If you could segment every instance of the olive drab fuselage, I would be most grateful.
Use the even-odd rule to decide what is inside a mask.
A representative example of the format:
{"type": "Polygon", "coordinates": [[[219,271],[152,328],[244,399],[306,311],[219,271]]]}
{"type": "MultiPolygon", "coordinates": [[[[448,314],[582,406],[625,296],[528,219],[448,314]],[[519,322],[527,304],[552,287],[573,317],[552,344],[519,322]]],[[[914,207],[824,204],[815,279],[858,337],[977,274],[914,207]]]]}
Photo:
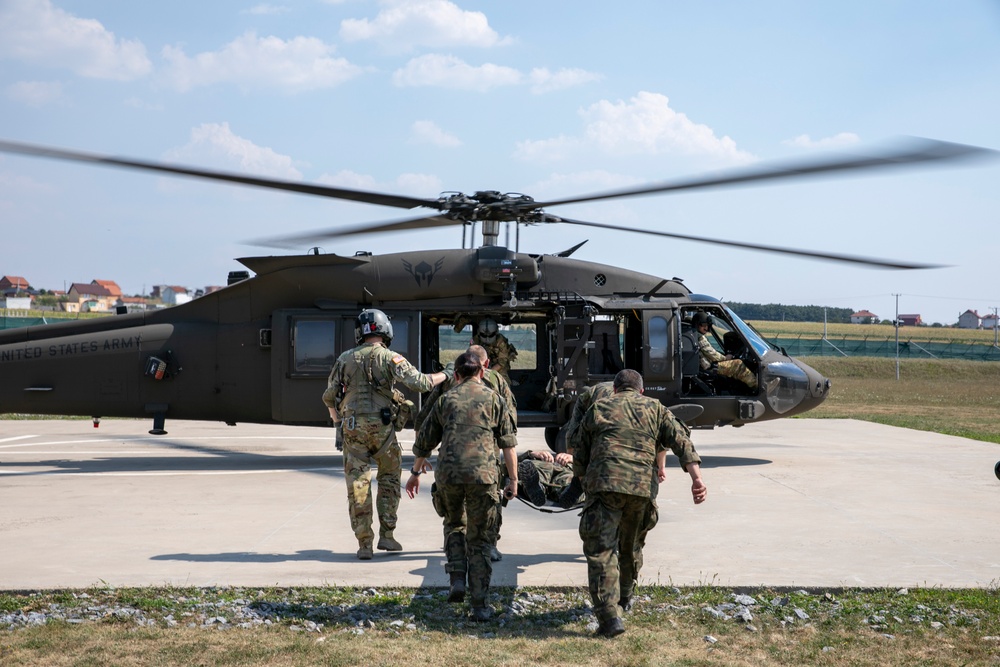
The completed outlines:
{"type": "MultiPolygon", "coordinates": [[[[242,258],[241,262],[257,275],[182,305],[166,309],[0,331],[0,412],[153,418],[155,431],[163,432],[165,419],[322,425],[330,420],[321,398],[334,360],[355,346],[355,318],[363,307],[379,308],[391,318],[395,334],[391,347],[424,373],[434,373],[445,358],[451,326],[460,318],[496,320],[519,353],[510,373],[520,426],[558,427],[568,420],[576,395],[587,386],[611,379],[620,368],[632,368],[644,374],[647,394],[670,406],[692,426],[736,425],[794,415],[816,406],[827,396],[828,380],[769,344],[714,298],[693,295],[683,283],[625,269],[558,256],[526,254],[492,246],[468,250],[417,251],[385,255],[310,255],[242,258]],[[734,341],[760,383],[754,393],[703,375],[691,356],[690,317],[699,310],[712,313],[719,347],[734,341]]],[[[419,403],[420,395],[408,390],[408,397],[419,403]]]]}

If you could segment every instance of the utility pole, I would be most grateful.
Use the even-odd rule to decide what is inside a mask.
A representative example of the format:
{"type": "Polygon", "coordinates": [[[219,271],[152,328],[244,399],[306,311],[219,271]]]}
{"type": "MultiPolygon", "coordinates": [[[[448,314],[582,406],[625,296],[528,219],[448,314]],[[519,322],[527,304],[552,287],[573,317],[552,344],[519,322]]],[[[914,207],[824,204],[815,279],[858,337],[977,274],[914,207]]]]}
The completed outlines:
{"type": "Polygon", "coordinates": [[[993,307],[994,316],[993,320],[994,324],[994,347],[1000,347],[998,344],[998,324],[1000,324],[1000,321],[998,321],[998,307],[993,307]]]}
{"type": "Polygon", "coordinates": [[[900,325],[899,318],[899,312],[898,303],[900,294],[896,293],[895,295],[895,317],[894,321],[895,333],[896,359],[896,380],[899,381],[900,377],[899,341],[899,329],[900,325]]]}

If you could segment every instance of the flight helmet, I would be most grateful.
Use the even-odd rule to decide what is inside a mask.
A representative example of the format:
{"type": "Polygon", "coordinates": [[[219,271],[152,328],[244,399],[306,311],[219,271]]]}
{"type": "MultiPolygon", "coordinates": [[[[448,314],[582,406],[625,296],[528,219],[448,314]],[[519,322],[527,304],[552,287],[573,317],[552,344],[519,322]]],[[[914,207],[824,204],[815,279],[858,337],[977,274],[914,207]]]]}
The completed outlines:
{"type": "Polygon", "coordinates": [[[691,319],[691,324],[696,329],[703,324],[708,324],[710,328],[712,325],[712,317],[707,313],[703,311],[696,311],[691,319]]]}
{"type": "Polygon", "coordinates": [[[497,322],[491,318],[485,318],[479,321],[477,329],[478,337],[480,341],[488,344],[494,342],[499,332],[499,327],[497,322]]]}
{"type": "Polygon", "coordinates": [[[356,320],[355,333],[357,343],[361,343],[365,337],[375,334],[381,336],[387,346],[391,343],[393,336],[393,332],[392,325],[388,317],[383,311],[376,309],[366,309],[361,311],[356,320]]]}

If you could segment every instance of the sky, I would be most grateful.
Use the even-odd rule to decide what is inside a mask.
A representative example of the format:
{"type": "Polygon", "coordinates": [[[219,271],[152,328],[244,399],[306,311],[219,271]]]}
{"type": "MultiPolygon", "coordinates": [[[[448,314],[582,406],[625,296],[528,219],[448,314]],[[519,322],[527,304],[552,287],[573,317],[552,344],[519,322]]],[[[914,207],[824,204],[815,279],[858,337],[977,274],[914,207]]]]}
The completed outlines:
{"type": "MultiPolygon", "coordinates": [[[[427,198],[445,191],[517,191],[543,201],[766,163],[873,150],[905,135],[1000,149],[1000,3],[987,0],[852,0],[835,3],[637,0],[623,4],[603,1],[295,0],[144,3],[109,0],[0,0],[0,139],[427,198]]],[[[999,159],[979,163],[566,205],[547,212],[581,220],[755,243],[947,265],[936,269],[888,271],[563,224],[522,228],[520,251],[553,254],[587,240],[574,257],[683,280],[692,291],[731,301],[867,309],[888,320],[899,313],[920,313],[926,322],[954,323],[965,309],[987,314],[1000,306],[999,159]]],[[[248,244],[249,239],[421,216],[415,211],[0,154],[0,275],[23,275],[37,288],[59,289],[95,279],[115,280],[127,294],[148,293],[152,285],[221,286],[242,257],[290,253],[248,244]]],[[[346,254],[462,247],[461,227],[322,241],[323,252],[346,254]]]]}

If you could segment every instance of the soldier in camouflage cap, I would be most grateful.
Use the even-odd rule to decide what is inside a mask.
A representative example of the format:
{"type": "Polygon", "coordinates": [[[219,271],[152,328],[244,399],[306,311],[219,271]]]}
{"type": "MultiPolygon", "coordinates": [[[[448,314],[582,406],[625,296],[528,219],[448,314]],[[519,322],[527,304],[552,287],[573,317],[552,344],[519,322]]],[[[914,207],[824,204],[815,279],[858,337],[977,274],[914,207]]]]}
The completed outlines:
{"type": "Polygon", "coordinates": [[[459,384],[438,399],[418,434],[413,447],[415,462],[405,488],[412,499],[419,493],[419,476],[430,468],[427,459],[440,442],[438,468],[435,474],[438,495],[444,511],[446,570],[450,576],[449,602],[464,601],[467,585],[470,593],[473,620],[484,621],[491,617],[492,611],[487,604],[492,568],[489,552],[488,534],[496,523],[499,494],[498,483],[497,449],[501,449],[509,478],[503,494],[509,499],[517,496],[517,464],[514,452],[517,442],[509,412],[499,395],[482,382],[483,369],[477,354],[466,352],[455,361],[455,374],[459,384]]]}
{"type": "Polygon", "coordinates": [[[392,324],[381,310],[369,309],[361,312],[356,321],[356,338],[358,346],[340,355],[332,368],[323,397],[334,425],[341,427],[344,444],[344,461],[350,521],[359,544],[357,555],[360,560],[372,559],[374,536],[370,462],[375,461],[378,489],[376,502],[380,536],[377,549],[398,552],[403,548],[394,537],[401,490],[401,448],[396,438],[402,394],[394,388],[397,382],[415,391],[424,392],[445,381],[446,373],[423,374],[401,355],[388,349],[392,339],[392,324]]]}
{"type": "Polygon", "coordinates": [[[628,609],[642,563],[642,549],[646,535],[656,524],[658,516],[655,500],[659,483],[666,479],[665,463],[668,447],[680,459],[681,467],[691,476],[693,501],[698,504],[705,500],[708,492],[700,474],[700,460],[689,438],[689,431],[659,401],[643,396],[642,376],[627,368],[615,375],[613,396],[594,403],[581,424],[580,448],[574,453],[574,474],[582,480],[587,499],[581,518],[579,529],[588,566],[589,589],[599,624],[598,635],[612,637],[625,632],[620,609],[628,609]]]}

